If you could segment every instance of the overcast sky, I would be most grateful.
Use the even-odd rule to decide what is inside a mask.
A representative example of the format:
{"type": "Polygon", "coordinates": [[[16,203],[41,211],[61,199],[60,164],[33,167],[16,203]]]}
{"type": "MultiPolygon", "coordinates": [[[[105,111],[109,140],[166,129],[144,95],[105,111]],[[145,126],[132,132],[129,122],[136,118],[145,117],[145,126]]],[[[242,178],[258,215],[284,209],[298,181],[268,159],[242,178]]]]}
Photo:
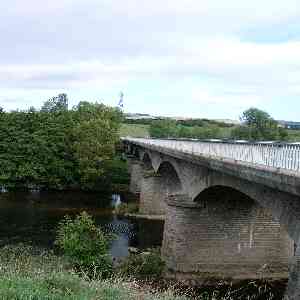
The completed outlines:
{"type": "Polygon", "coordinates": [[[125,112],[141,112],[159,115],[237,119],[244,109],[253,106],[266,110],[276,119],[300,120],[300,0],[192,0],[53,0],[49,1],[29,0],[0,1],[0,106],[8,110],[32,106],[40,107],[45,100],[62,92],[68,93],[71,106],[82,100],[100,101],[110,105],[117,105],[120,91],[124,92],[125,112]]]}

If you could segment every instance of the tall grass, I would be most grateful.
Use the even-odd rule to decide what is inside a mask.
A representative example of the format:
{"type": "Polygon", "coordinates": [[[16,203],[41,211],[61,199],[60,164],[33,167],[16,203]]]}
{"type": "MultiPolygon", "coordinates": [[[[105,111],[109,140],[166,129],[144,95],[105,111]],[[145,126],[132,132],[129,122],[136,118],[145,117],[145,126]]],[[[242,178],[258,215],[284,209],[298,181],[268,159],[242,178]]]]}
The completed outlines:
{"type": "Polygon", "coordinates": [[[185,297],[175,297],[170,291],[163,294],[153,294],[140,290],[136,283],[116,278],[112,278],[108,280],[98,280],[84,274],[76,274],[68,263],[64,258],[57,256],[53,253],[30,247],[21,244],[17,246],[8,246],[0,249],[0,299],[3,300],[176,300],[185,300],[185,297]]]}

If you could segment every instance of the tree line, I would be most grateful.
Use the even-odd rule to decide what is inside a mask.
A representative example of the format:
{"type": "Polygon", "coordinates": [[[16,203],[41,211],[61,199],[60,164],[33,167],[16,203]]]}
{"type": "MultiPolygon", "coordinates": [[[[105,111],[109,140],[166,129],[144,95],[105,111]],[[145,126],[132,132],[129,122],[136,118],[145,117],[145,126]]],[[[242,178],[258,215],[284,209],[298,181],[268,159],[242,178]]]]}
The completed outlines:
{"type": "Polygon", "coordinates": [[[112,168],[119,169],[114,160],[115,156],[115,147],[119,140],[119,130],[123,117],[119,109],[106,106],[100,103],[81,102],[69,110],[67,94],[61,94],[46,101],[40,110],[33,108],[23,111],[16,111],[6,112],[1,108],[0,113],[0,186],[8,188],[30,188],[63,189],[73,188],[88,189],[100,189],[108,186],[111,181],[112,168]]]}
{"type": "Polygon", "coordinates": [[[244,111],[240,119],[241,124],[236,126],[232,124],[224,126],[225,123],[213,122],[208,122],[204,118],[203,120],[197,119],[194,121],[190,120],[184,121],[177,121],[170,119],[155,120],[150,123],[149,133],[151,137],[160,138],[193,138],[202,139],[219,138],[242,139],[253,141],[270,140],[277,140],[284,141],[288,139],[288,131],[279,126],[278,122],[273,119],[267,112],[255,108],[251,108],[245,111],[244,111]]]}

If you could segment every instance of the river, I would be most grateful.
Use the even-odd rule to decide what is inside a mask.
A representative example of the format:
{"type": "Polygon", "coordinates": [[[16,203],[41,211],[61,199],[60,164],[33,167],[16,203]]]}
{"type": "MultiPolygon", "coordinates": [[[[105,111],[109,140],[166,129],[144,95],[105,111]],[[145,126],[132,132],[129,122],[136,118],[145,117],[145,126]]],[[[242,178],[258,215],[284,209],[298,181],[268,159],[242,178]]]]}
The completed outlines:
{"type": "Polygon", "coordinates": [[[9,244],[23,243],[45,248],[49,249],[53,248],[58,222],[66,215],[73,216],[85,210],[94,217],[96,224],[106,232],[114,234],[116,238],[112,241],[110,252],[116,259],[128,256],[128,247],[138,247],[144,249],[150,247],[160,246],[162,241],[163,225],[162,221],[140,221],[117,217],[113,212],[115,207],[123,202],[127,202],[126,196],[115,194],[106,194],[78,192],[44,192],[34,191],[32,192],[10,192],[0,193],[0,247],[9,244]]]}

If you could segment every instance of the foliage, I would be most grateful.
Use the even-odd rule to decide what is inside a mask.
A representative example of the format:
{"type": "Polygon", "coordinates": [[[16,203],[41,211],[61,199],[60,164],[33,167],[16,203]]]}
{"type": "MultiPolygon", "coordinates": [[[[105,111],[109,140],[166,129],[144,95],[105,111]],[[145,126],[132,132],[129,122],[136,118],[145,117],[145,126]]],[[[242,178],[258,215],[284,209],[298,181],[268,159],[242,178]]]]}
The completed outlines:
{"type": "Polygon", "coordinates": [[[271,117],[267,112],[260,110],[256,108],[251,108],[245,111],[244,111],[241,117],[242,125],[232,130],[232,137],[235,138],[251,140],[286,140],[288,135],[286,130],[278,126],[278,123],[273,119],[271,117]]]}
{"type": "Polygon", "coordinates": [[[147,126],[151,125],[152,119],[152,118],[144,116],[143,118],[133,119],[127,118],[128,115],[127,114],[123,114],[125,115],[124,123],[127,124],[144,125],[149,125],[147,126]]]}
{"type": "Polygon", "coordinates": [[[300,130],[287,130],[288,134],[288,140],[292,142],[300,142],[300,130]]]}
{"type": "Polygon", "coordinates": [[[135,283],[127,282],[122,279],[118,278],[106,280],[100,280],[97,278],[90,278],[76,274],[70,269],[68,263],[61,257],[55,255],[51,252],[36,248],[19,244],[21,245],[7,246],[0,249],[0,299],[7,300],[108,300],[138,300],[142,299],[149,300],[186,300],[186,298],[173,296],[172,291],[169,291],[164,294],[153,293],[149,294],[144,290],[140,290],[135,283]]]}
{"type": "Polygon", "coordinates": [[[122,118],[120,110],[96,103],[81,102],[70,110],[67,110],[67,96],[63,94],[46,102],[40,112],[32,108],[27,111],[0,112],[0,185],[10,188],[27,187],[34,186],[55,189],[60,189],[80,186],[83,189],[95,189],[106,172],[105,165],[106,160],[112,160],[115,155],[115,145],[119,138],[119,129],[122,118]]]}
{"type": "Polygon", "coordinates": [[[153,249],[148,252],[137,254],[130,254],[128,258],[121,264],[120,269],[121,274],[126,276],[133,277],[140,279],[157,279],[161,277],[163,269],[165,264],[161,258],[160,251],[157,249],[153,249]]]}
{"type": "Polygon", "coordinates": [[[243,113],[241,117],[242,125],[238,126],[219,121],[204,119],[195,119],[175,120],[166,118],[162,118],[157,120],[145,119],[128,119],[124,120],[122,136],[147,137],[149,133],[151,137],[158,138],[186,138],[207,139],[216,138],[218,139],[227,138],[253,140],[270,140],[293,141],[300,141],[299,134],[295,132],[288,131],[278,125],[278,124],[268,113],[256,108],[250,108],[243,113]],[[143,125],[143,130],[150,125],[148,134],[147,130],[142,132],[138,131],[143,125]]]}
{"type": "MultiPolygon", "coordinates": [[[[188,127],[200,126],[199,127],[214,125],[212,126],[217,126],[221,128],[225,128],[227,127],[229,128],[234,126],[234,124],[230,123],[226,123],[221,121],[205,119],[195,118],[191,119],[182,119],[174,120],[176,123],[176,125],[180,125],[188,127]]],[[[125,118],[124,122],[125,124],[146,125],[150,125],[154,122],[160,121],[164,120],[169,118],[167,118],[161,117],[154,120],[150,118],[145,116],[144,118],[132,119],[127,119],[125,113],[125,118]]]]}
{"type": "Polygon", "coordinates": [[[65,218],[59,225],[57,238],[55,243],[77,268],[81,268],[89,272],[93,269],[97,271],[102,277],[106,277],[112,273],[112,261],[110,256],[108,253],[108,239],[100,229],[96,227],[92,218],[85,212],[82,213],[73,220],[67,216],[65,218]]]}
{"type": "Polygon", "coordinates": [[[225,282],[218,282],[218,286],[201,287],[195,290],[179,285],[165,281],[160,280],[158,286],[130,279],[118,278],[119,277],[107,280],[100,280],[97,278],[90,278],[76,274],[71,270],[67,262],[61,257],[55,255],[51,252],[36,248],[19,244],[21,245],[7,246],[0,249],[0,299],[7,300],[124,300],[185,300],[189,299],[214,300],[237,299],[266,299],[270,300],[281,299],[285,288],[285,282],[272,281],[268,282],[254,280],[241,282],[236,285],[229,284],[225,282]],[[164,293],[156,291],[166,288],[164,293]]]}
{"type": "Polygon", "coordinates": [[[135,137],[149,137],[149,129],[150,125],[146,124],[125,124],[123,123],[121,127],[120,134],[120,136],[124,137],[128,136],[135,137]]]}
{"type": "Polygon", "coordinates": [[[116,207],[115,211],[116,215],[120,216],[124,216],[126,214],[137,213],[139,208],[139,207],[138,203],[134,202],[130,202],[128,203],[122,203],[116,207]]]}
{"type": "Polygon", "coordinates": [[[104,171],[102,178],[102,185],[110,185],[108,184],[113,183],[116,185],[126,184],[128,185],[130,181],[130,176],[128,172],[128,169],[126,161],[123,161],[120,157],[116,157],[116,158],[111,160],[107,160],[103,163],[104,171]]]}
{"type": "Polygon", "coordinates": [[[248,109],[242,113],[241,120],[243,122],[248,126],[253,127],[260,128],[264,128],[266,127],[268,122],[272,122],[273,120],[270,115],[266,112],[258,109],[256,108],[250,108],[248,109]]]}
{"type": "Polygon", "coordinates": [[[195,127],[191,129],[190,134],[188,137],[200,139],[213,138],[219,138],[220,136],[220,128],[212,125],[213,126],[201,127],[195,127]]]}
{"type": "Polygon", "coordinates": [[[172,137],[176,136],[176,121],[169,119],[165,119],[161,120],[157,120],[152,122],[150,126],[149,131],[151,137],[160,138],[165,138],[172,137]]]}
{"type": "Polygon", "coordinates": [[[54,97],[53,97],[44,103],[41,109],[41,111],[46,112],[53,112],[64,111],[68,109],[68,99],[66,94],[59,94],[58,96],[54,97]]]}
{"type": "Polygon", "coordinates": [[[195,138],[199,139],[212,138],[218,138],[222,136],[221,129],[215,125],[197,126],[189,127],[191,126],[177,125],[176,121],[170,120],[161,120],[159,121],[153,121],[151,125],[149,130],[151,137],[160,138],[195,138]]]}
{"type": "Polygon", "coordinates": [[[6,274],[20,274],[23,276],[37,275],[35,274],[42,275],[49,274],[53,272],[60,272],[64,270],[70,270],[71,268],[70,264],[63,257],[57,256],[51,251],[46,251],[42,249],[20,243],[13,245],[6,245],[0,249],[0,278],[6,274]]]}

